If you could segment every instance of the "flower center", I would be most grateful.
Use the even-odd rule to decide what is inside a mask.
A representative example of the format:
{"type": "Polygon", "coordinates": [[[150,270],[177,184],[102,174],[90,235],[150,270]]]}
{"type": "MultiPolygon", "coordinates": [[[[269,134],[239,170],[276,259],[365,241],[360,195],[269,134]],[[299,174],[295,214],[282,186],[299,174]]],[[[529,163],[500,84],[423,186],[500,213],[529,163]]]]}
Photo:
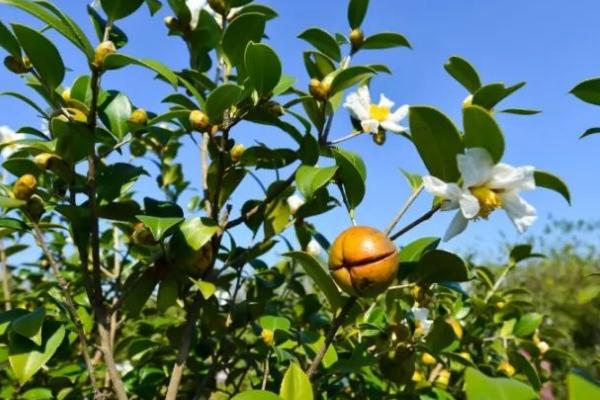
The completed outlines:
{"type": "Polygon", "coordinates": [[[386,120],[390,113],[390,109],[386,107],[379,106],[371,103],[370,108],[370,114],[371,118],[380,122],[382,122],[386,120]]]}
{"type": "Polygon", "coordinates": [[[502,199],[500,195],[496,192],[484,186],[470,188],[472,195],[477,198],[480,206],[480,210],[478,216],[482,218],[486,218],[496,209],[502,207],[502,199]]]}

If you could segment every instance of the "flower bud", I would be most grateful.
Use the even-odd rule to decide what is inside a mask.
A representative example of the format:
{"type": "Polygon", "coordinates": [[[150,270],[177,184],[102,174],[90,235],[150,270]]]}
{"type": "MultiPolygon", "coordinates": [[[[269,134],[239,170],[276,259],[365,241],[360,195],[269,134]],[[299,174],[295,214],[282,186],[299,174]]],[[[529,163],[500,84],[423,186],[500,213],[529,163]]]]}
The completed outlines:
{"type": "Polygon", "coordinates": [[[37,223],[41,218],[44,212],[44,204],[42,199],[40,196],[33,194],[29,199],[25,207],[26,212],[30,216],[33,221],[37,223]]]}
{"type": "Polygon", "coordinates": [[[266,103],[265,107],[270,114],[277,117],[280,117],[285,114],[285,111],[282,106],[278,103],[274,101],[270,101],[266,103]]]}
{"type": "Polygon", "coordinates": [[[36,177],[30,174],[26,174],[17,179],[13,187],[13,193],[15,198],[21,200],[29,200],[35,191],[37,187],[37,181],[36,177]]]}
{"type": "Polygon", "coordinates": [[[61,95],[62,99],[67,103],[71,100],[71,90],[70,88],[66,88],[62,91],[61,95]]]}
{"type": "Polygon", "coordinates": [[[208,3],[211,8],[217,13],[221,15],[227,15],[229,12],[229,8],[226,0],[208,0],[208,3]]]}
{"type": "Polygon", "coordinates": [[[435,385],[443,389],[447,388],[449,383],[451,374],[448,370],[447,370],[442,369],[439,373],[435,381],[435,385]]]}
{"type": "Polygon", "coordinates": [[[376,143],[378,145],[382,145],[385,143],[386,139],[386,134],[385,132],[380,130],[372,135],[372,138],[375,144],[376,143]]]}
{"type": "Polygon", "coordinates": [[[189,116],[189,122],[193,130],[199,131],[201,132],[206,130],[209,126],[209,119],[207,115],[203,112],[199,110],[193,110],[189,116]]]}
{"type": "Polygon", "coordinates": [[[322,248],[318,241],[314,240],[316,239],[311,239],[307,245],[306,250],[306,252],[314,257],[318,257],[321,253],[322,252],[322,248]]]}
{"type": "Polygon", "coordinates": [[[235,163],[239,162],[244,153],[246,149],[244,145],[242,144],[235,144],[230,151],[230,155],[233,162],[235,163]]]}
{"type": "Polygon", "coordinates": [[[420,382],[424,380],[425,379],[422,373],[418,371],[414,371],[414,372],[411,379],[414,382],[420,382]]]}
{"type": "Polygon", "coordinates": [[[74,175],[72,170],[68,163],[65,160],[58,156],[50,153],[41,153],[34,157],[33,162],[39,169],[44,171],[49,170],[56,174],[66,182],[70,183],[73,181],[74,175]]]}
{"type": "Polygon", "coordinates": [[[462,339],[463,335],[463,329],[459,322],[455,319],[451,318],[446,320],[446,324],[447,323],[451,326],[454,333],[459,340],[462,339]]]}
{"type": "Polygon", "coordinates": [[[328,96],[329,90],[320,80],[316,79],[311,79],[309,86],[309,92],[316,100],[323,101],[327,100],[328,96]]]}
{"type": "Polygon", "coordinates": [[[94,65],[98,68],[102,68],[104,64],[105,58],[110,54],[116,53],[117,50],[113,42],[108,40],[101,43],[97,46],[95,53],[94,65]]]}
{"type": "Polygon", "coordinates": [[[86,114],[82,111],[76,108],[70,107],[64,109],[68,115],[69,120],[73,122],[77,122],[81,123],[86,124],[88,123],[88,119],[86,114]]]}
{"type": "Polygon", "coordinates": [[[148,121],[148,117],[147,113],[144,109],[140,108],[133,111],[128,120],[131,123],[137,125],[146,125],[148,121]]]}
{"type": "Polygon", "coordinates": [[[425,365],[435,365],[437,362],[436,358],[430,354],[428,353],[423,353],[421,360],[425,365]]]}
{"type": "Polygon", "coordinates": [[[25,65],[23,61],[20,60],[13,56],[7,56],[4,60],[4,64],[7,69],[12,72],[16,74],[23,74],[28,72],[29,68],[25,65]]]}
{"type": "Polygon", "coordinates": [[[305,202],[302,198],[297,195],[292,195],[287,198],[287,204],[290,210],[290,215],[295,215],[298,210],[305,202]]]}
{"type": "Polygon", "coordinates": [[[516,369],[507,361],[503,361],[498,367],[498,370],[503,373],[510,377],[511,377],[516,373],[516,369]]]}
{"type": "Polygon", "coordinates": [[[351,48],[353,53],[359,50],[362,46],[364,42],[365,38],[363,33],[361,29],[357,28],[352,30],[349,37],[351,45],[351,48]]]}
{"type": "Polygon", "coordinates": [[[542,355],[546,353],[550,348],[549,344],[548,343],[544,341],[540,341],[537,345],[538,349],[542,355]]]}
{"type": "Polygon", "coordinates": [[[273,344],[274,340],[274,333],[272,330],[268,329],[263,329],[261,333],[261,337],[263,341],[263,342],[266,346],[270,346],[273,344]]]}

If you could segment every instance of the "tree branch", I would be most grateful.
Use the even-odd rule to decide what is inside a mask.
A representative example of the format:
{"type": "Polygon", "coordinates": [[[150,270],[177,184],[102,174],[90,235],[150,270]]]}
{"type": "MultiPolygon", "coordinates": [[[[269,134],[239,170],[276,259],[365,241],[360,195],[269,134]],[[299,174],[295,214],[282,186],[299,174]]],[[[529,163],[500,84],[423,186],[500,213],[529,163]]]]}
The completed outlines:
{"type": "Polygon", "coordinates": [[[422,183],[418,188],[411,193],[411,195],[403,205],[390,224],[385,231],[385,234],[389,236],[391,232],[405,214],[420,194],[424,187],[422,183]]]}

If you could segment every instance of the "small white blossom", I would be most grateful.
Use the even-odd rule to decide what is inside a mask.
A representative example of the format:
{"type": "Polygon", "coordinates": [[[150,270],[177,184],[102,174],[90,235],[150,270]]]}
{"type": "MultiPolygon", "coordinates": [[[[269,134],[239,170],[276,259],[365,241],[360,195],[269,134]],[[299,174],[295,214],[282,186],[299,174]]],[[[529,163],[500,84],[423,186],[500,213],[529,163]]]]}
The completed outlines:
{"type": "Polygon", "coordinates": [[[537,346],[541,354],[545,354],[550,348],[549,344],[547,342],[543,341],[542,341],[538,343],[537,346]]]}
{"type": "Polygon", "coordinates": [[[314,257],[318,257],[321,253],[322,252],[322,248],[318,241],[314,240],[316,239],[311,239],[307,245],[306,249],[307,253],[313,256],[314,257]]]}
{"type": "Polygon", "coordinates": [[[426,308],[416,307],[412,307],[411,311],[414,317],[416,329],[423,335],[427,335],[434,321],[428,318],[429,314],[429,310],[426,308]]]}
{"type": "Polygon", "coordinates": [[[186,0],[186,5],[190,12],[191,17],[190,26],[192,30],[196,29],[199,20],[200,14],[203,9],[207,7],[207,0],[186,0]]]}
{"type": "Polygon", "coordinates": [[[455,183],[447,183],[433,176],[424,176],[423,181],[425,189],[434,195],[443,198],[442,210],[459,209],[446,232],[444,240],[448,240],[462,232],[466,229],[469,220],[488,217],[490,213],[499,208],[504,210],[519,232],[523,232],[534,223],[537,217],[535,208],[520,197],[520,192],[535,189],[534,172],[536,168],[529,166],[515,167],[502,163],[494,165],[491,157],[487,150],[480,148],[469,148],[462,154],[457,155],[458,168],[462,176],[462,186],[455,183]]]}
{"type": "Polygon", "coordinates": [[[351,111],[352,117],[360,121],[362,129],[366,133],[376,133],[381,129],[387,131],[398,133],[405,131],[405,127],[398,123],[407,117],[409,105],[403,105],[394,112],[392,110],[394,103],[381,93],[379,104],[375,104],[371,102],[371,98],[368,86],[361,86],[356,93],[349,94],[343,106],[351,111]]]}
{"type": "Polygon", "coordinates": [[[116,369],[122,374],[120,375],[124,375],[132,371],[134,368],[130,361],[123,361],[125,362],[117,363],[116,365],[116,369]]]}
{"type": "MultiPolygon", "coordinates": [[[[0,126],[0,144],[10,143],[14,142],[23,138],[23,135],[15,132],[7,126],[0,126]]],[[[4,159],[9,157],[20,147],[16,144],[10,144],[3,147],[0,153],[4,159]]]]}
{"type": "Polygon", "coordinates": [[[287,199],[287,204],[289,208],[292,215],[295,215],[299,208],[305,203],[304,199],[295,194],[290,196],[287,199]]]}
{"type": "Polygon", "coordinates": [[[228,373],[224,370],[220,370],[222,371],[217,372],[215,376],[215,381],[217,385],[223,385],[225,384],[228,377],[228,373]]]}

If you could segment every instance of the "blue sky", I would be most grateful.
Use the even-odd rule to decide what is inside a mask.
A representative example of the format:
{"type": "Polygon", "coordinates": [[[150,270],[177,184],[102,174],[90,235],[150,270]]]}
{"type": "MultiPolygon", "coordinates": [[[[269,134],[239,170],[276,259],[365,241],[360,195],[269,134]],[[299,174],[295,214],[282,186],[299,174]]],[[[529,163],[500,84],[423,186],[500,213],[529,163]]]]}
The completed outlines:
{"type": "MultiPolygon", "coordinates": [[[[529,164],[558,174],[570,185],[574,204],[570,208],[557,194],[542,189],[524,195],[536,207],[541,217],[530,233],[541,233],[548,215],[571,219],[596,219],[600,196],[596,171],[600,170],[600,138],[576,139],[586,129],[600,124],[600,109],[580,102],[568,93],[575,84],[586,78],[600,75],[600,60],[597,56],[600,43],[600,32],[596,29],[600,3],[593,0],[570,2],[547,0],[516,1],[434,0],[372,0],[363,29],[367,35],[388,30],[400,32],[410,40],[414,50],[401,49],[360,53],[352,62],[359,63],[385,63],[394,71],[393,76],[381,75],[373,80],[372,92],[375,97],[382,91],[398,104],[426,104],[436,106],[460,124],[460,106],[467,92],[444,71],[443,64],[452,55],[463,56],[475,65],[485,83],[501,81],[510,84],[527,80],[527,85],[501,105],[541,109],[544,113],[534,116],[502,115],[498,117],[507,139],[507,149],[504,161],[516,165],[529,164]]],[[[375,146],[368,137],[360,137],[344,144],[345,148],[359,152],[368,164],[367,196],[357,212],[357,222],[384,228],[410,193],[399,168],[423,174],[425,170],[412,145],[402,137],[389,137],[384,147],[375,146]]],[[[347,33],[346,0],[265,1],[281,15],[267,26],[268,41],[279,53],[284,63],[284,72],[298,77],[298,86],[304,87],[308,81],[302,63],[302,53],[309,46],[295,37],[307,27],[320,26],[331,32],[347,33]]],[[[117,24],[129,34],[130,44],[121,51],[136,56],[154,58],[176,69],[186,65],[185,49],[179,38],[167,37],[162,20],[169,13],[166,6],[152,19],[145,8],[117,24]]],[[[159,100],[170,92],[167,86],[152,80],[153,75],[140,69],[113,72],[104,79],[104,87],[124,90],[136,105],[159,113],[166,110],[159,100]]],[[[522,240],[503,213],[497,212],[488,220],[471,224],[467,231],[446,245],[450,249],[466,249],[495,250],[502,231],[510,244],[522,240]]],[[[0,97],[0,124],[17,128],[25,124],[38,126],[34,113],[12,99],[0,97]]],[[[285,134],[251,125],[243,125],[232,134],[240,142],[250,146],[257,139],[277,146],[291,144],[285,134]]],[[[313,221],[330,239],[349,224],[344,209],[339,209],[313,221]]],[[[74,72],[68,74],[65,86],[85,70],[84,58],[69,44],[57,38],[65,62],[74,72]]],[[[448,214],[438,216],[406,236],[399,244],[421,236],[442,235],[452,216],[448,214]]],[[[199,164],[197,148],[187,141],[180,157],[192,182],[199,182],[199,164]]],[[[83,1],[59,0],[54,3],[67,11],[93,36],[83,1]]],[[[28,22],[37,27],[41,25],[19,11],[2,5],[0,18],[3,22],[14,21],[28,22]]],[[[347,113],[342,109],[334,121],[331,137],[340,137],[351,131],[347,113]]],[[[4,70],[0,71],[0,90],[26,90],[18,78],[4,70]]],[[[425,193],[401,224],[407,223],[427,209],[431,199],[425,193]]],[[[257,185],[249,181],[235,194],[244,198],[249,196],[260,197],[257,185]]]]}

